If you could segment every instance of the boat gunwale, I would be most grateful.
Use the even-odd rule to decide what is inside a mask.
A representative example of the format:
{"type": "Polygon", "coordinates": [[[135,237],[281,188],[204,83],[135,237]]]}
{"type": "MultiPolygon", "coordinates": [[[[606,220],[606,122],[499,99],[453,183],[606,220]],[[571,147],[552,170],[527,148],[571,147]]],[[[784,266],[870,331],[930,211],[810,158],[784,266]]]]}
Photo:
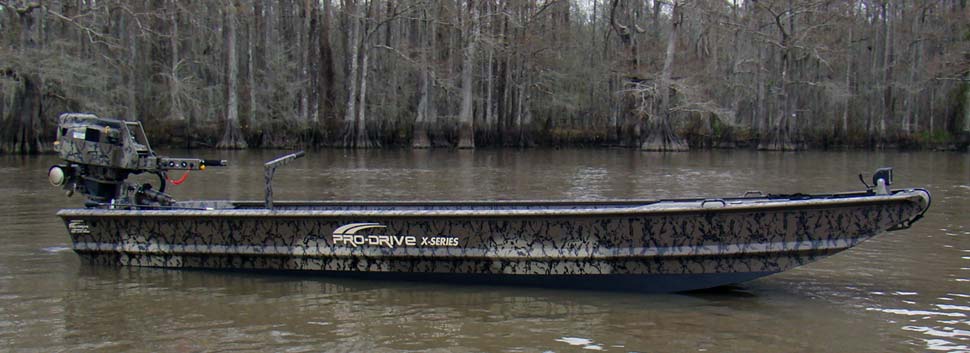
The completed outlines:
{"type": "MultiPolygon", "coordinates": [[[[854,206],[860,204],[875,204],[908,201],[918,203],[922,200],[921,208],[927,208],[930,201],[930,193],[923,189],[899,189],[888,195],[875,195],[864,192],[806,195],[784,195],[776,197],[670,199],[662,200],[632,200],[534,201],[530,200],[502,201],[293,201],[278,202],[276,209],[253,208],[245,209],[222,208],[218,209],[192,209],[188,208],[136,210],[93,208],[72,208],[59,210],[56,215],[63,218],[92,217],[170,217],[267,218],[350,217],[411,218],[444,217],[448,218],[463,217],[482,218],[551,217],[577,217],[710,212],[720,213],[747,212],[764,209],[854,206]],[[458,209],[424,210],[413,209],[401,210],[333,210],[285,209],[285,207],[316,206],[414,206],[419,205],[440,206],[489,206],[514,205],[518,206],[569,205],[591,205],[587,208],[555,209],[458,209]],[[692,206],[654,207],[664,203],[692,203],[692,206]],[[631,205],[627,207],[595,208],[596,205],[631,205]],[[719,207],[704,207],[705,203],[719,204],[719,207]],[[731,203],[738,201],[750,201],[742,203],[731,203]]],[[[212,200],[218,202],[238,203],[231,201],[212,200]]],[[[254,201],[241,201],[240,203],[257,203],[254,201]]]]}

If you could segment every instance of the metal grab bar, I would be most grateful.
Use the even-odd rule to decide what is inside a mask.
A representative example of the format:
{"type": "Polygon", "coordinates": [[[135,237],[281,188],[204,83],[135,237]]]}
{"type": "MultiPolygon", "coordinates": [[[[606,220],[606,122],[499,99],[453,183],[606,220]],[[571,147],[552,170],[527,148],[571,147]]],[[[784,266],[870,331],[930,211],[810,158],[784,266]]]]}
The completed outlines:
{"type": "Polygon", "coordinates": [[[747,191],[741,196],[745,198],[751,196],[765,197],[768,195],[764,193],[764,192],[756,190],[749,190],[751,191],[747,191]]]}
{"type": "Polygon", "coordinates": [[[265,189],[264,205],[266,209],[273,209],[273,197],[272,180],[275,174],[276,169],[294,160],[305,156],[305,151],[300,151],[284,155],[265,163],[264,165],[265,189]]]}
{"type": "Polygon", "coordinates": [[[717,202],[722,204],[722,207],[726,207],[727,205],[726,201],[722,199],[706,199],[701,202],[701,208],[704,208],[705,204],[710,203],[717,202]]]}

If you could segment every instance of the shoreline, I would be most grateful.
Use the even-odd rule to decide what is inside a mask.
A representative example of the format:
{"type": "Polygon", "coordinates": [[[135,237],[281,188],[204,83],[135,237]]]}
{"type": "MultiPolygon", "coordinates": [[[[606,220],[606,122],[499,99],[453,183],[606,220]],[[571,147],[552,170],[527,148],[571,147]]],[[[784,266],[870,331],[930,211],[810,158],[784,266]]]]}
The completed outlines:
{"type": "MultiPolygon", "coordinates": [[[[164,150],[219,150],[234,151],[309,150],[313,151],[324,150],[357,150],[361,151],[376,150],[413,150],[417,151],[424,150],[429,151],[436,150],[440,151],[449,150],[455,151],[460,150],[470,151],[481,150],[487,151],[506,150],[565,150],[569,149],[588,150],[638,150],[645,153],[672,154],[685,153],[701,151],[736,151],[797,153],[802,152],[850,152],[854,151],[883,152],[941,152],[970,153],[970,146],[963,147],[952,144],[915,147],[903,146],[865,147],[846,145],[819,147],[808,147],[782,150],[774,149],[761,149],[754,147],[713,147],[691,148],[687,150],[677,151],[662,151],[640,150],[639,148],[616,145],[597,145],[575,144],[547,145],[517,146],[496,146],[486,145],[471,149],[454,147],[431,147],[417,148],[401,145],[364,148],[354,148],[334,146],[268,146],[252,147],[241,149],[223,149],[205,145],[188,147],[169,144],[160,144],[152,147],[164,150]]],[[[57,153],[52,149],[46,148],[40,151],[24,153],[10,152],[0,152],[0,156],[52,155],[57,153]]]]}

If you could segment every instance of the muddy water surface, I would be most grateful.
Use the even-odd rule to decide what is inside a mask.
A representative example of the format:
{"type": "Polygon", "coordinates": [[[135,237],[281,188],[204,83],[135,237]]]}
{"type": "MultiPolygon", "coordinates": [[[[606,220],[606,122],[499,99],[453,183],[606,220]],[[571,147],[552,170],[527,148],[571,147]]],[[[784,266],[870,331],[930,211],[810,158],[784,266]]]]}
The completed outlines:
{"type": "MultiPolygon", "coordinates": [[[[0,158],[0,350],[27,351],[338,351],[559,352],[582,351],[638,352],[906,352],[917,351],[970,352],[970,154],[874,152],[822,152],[782,153],[723,151],[662,154],[604,150],[452,151],[314,151],[277,172],[276,199],[377,199],[381,200],[460,199],[586,199],[740,195],[752,189],[767,192],[824,192],[860,190],[856,174],[883,166],[896,167],[897,187],[927,187],[934,195],[931,212],[911,229],[885,234],[848,251],[810,265],[720,291],[686,294],[652,295],[489,286],[378,282],[325,277],[84,266],[70,250],[67,231],[54,214],[59,208],[80,206],[79,197],[69,199],[46,183],[46,172],[54,156],[0,158]]],[[[232,167],[192,173],[185,184],[170,189],[177,198],[262,199],[262,164],[282,151],[243,152],[193,151],[199,157],[231,159],[232,167]]],[[[172,155],[189,156],[189,151],[165,151],[172,155]]]]}

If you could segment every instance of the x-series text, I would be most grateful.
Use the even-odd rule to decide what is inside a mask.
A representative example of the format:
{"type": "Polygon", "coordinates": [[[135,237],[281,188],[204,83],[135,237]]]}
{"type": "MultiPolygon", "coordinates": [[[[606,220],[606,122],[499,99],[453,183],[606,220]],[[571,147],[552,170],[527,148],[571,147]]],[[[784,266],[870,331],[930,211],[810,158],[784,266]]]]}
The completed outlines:
{"type": "Polygon", "coordinates": [[[332,240],[334,245],[347,245],[355,247],[364,246],[381,246],[391,248],[406,246],[443,247],[454,247],[458,246],[458,237],[452,236],[442,236],[418,237],[411,235],[369,234],[372,232],[361,232],[367,230],[387,229],[387,226],[377,223],[366,223],[352,223],[343,225],[335,229],[332,235],[332,240]]]}
{"type": "Polygon", "coordinates": [[[349,235],[333,234],[333,244],[338,245],[344,245],[356,247],[363,246],[382,246],[392,248],[404,246],[422,246],[445,247],[453,247],[458,246],[458,238],[450,236],[419,237],[408,235],[382,235],[374,234],[358,235],[360,234],[349,235]]]}

